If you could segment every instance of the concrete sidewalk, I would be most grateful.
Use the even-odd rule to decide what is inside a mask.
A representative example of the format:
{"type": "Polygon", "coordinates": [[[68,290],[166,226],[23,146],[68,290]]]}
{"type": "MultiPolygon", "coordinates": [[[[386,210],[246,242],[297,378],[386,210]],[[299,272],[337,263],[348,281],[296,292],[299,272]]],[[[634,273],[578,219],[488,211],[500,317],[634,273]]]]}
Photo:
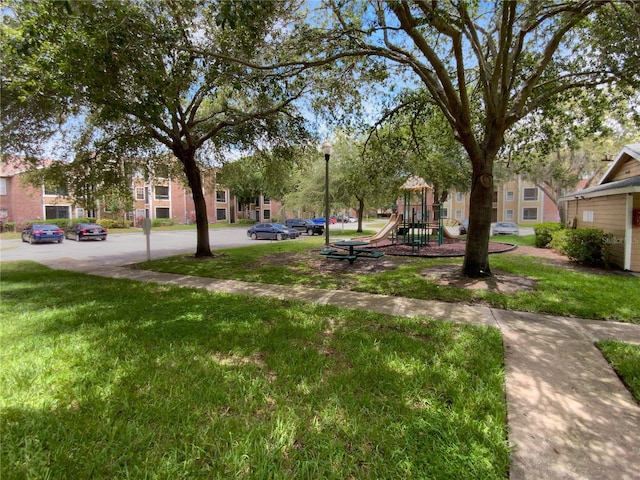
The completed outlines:
{"type": "Polygon", "coordinates": [[[408,317],[422,316],[455,322],[495,326],[502,330],[506,355],[506,391],[509,441],[513,448],[510,479],[614,479],[625,480],[640,479],[640,408],[594,345],[598,340],[615,339],[640,345],[640,325],[596,321],[508,311],[490,308],[343,291],[333,291],[304,287],[261,284],[160,273],[115,266],[99,266],[63,259],[44,263],[52,268],[69,270],[106,277],[128,279],[206,289],[210,291],[305,301],[408,317]]]}

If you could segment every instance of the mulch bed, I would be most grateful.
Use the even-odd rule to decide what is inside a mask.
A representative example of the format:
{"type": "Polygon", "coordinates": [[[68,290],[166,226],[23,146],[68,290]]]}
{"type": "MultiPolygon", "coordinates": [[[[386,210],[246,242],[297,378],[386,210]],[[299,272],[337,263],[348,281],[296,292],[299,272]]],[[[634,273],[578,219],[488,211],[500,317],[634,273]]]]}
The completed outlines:
{"type": "MultiPolygon", "coordinates": [[[[466,240],[445,238],[442,244],[438,245],[436,240],[428,243],[427,245],[418,246],[405,245],[397,243],[393,243],[387,239],[370,246],[369,248],[379,250],[389,255],[400,256],[433,257],[452,257],[465,256],[466,240]]],[[[489,242],[489,253],[498,253],[507,252],[516,248],[516,245],[497,242],[489,242]]]]}

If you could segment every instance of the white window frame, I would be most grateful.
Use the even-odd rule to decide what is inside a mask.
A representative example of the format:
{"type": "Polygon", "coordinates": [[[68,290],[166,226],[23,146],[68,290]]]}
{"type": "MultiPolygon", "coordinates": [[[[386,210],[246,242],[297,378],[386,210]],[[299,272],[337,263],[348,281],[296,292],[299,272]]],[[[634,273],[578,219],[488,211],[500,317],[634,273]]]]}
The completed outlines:
{"type": "Polygon", "coordinates": [[[7,195],[7,178],[3,177],[1,177],[0,180],[0,195],[7,195]]]}
{"type": "Polygon", "coordinates": [[[137,201],[144,201],[146,198],[145,191],[145,187],[135,187],[135,196],[137,201]]]}
{"type": "Polygon", "coordinates": [[[511,202],[515,200],[515,192],[513,191],[507,191],[506,194],[506,201],[511,202]]]}
{"type": "Polygon", "coordinates": [[[514,218],[514,210],[512,209],[507,209],[505,212],[505,220],[513,220],[514,218]]]}

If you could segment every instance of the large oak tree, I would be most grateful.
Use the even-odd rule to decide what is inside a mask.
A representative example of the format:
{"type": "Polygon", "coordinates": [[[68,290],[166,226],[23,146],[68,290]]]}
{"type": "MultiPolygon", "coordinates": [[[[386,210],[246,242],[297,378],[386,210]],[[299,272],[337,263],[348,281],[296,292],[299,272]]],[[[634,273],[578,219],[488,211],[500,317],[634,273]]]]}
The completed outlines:
{"type": "MultiPolygon", "coordinates": [[[[201,170],[206,161],[224,152],[264,148],[286,137],[298,141],[305,137],[301,118],[291,104],[312,85],[300,72],[283,72],[273,68],[255,69],[222,59],[226,57],[245,58],[262,65],[286,56],[289,32],[281,28],[295,9],[287,2],[258,2],[249,11],[237,8],[236,2],[214,2],[159,0],[95,0],[91,1],[21,0],[8,2],[3,13],[3,59],[2,92],[3,147],[18,153],[44,141],[62,124],[79,132],[83,152],[92,151],[96,161],[117,157],[123,159],[160,158],[169,151],[179,160],[195,203],[197,234],[196,256],[211,256],[207,215],[201,170]]],[[[106,161],[101,166],[107,169],[110,162],[106,161]]]]}
{"type": "Polygon", "coordinates": [[[341,1],[326,0],[324,7],[333,17],[332,33],[339,33],[350,51],[385,59],[389,65],[402,70],[405,79],[427,90],[468,155],[472,167],[469,232],[462,272],[471,277],[490,275],[488,250],[494,182],[494,163],[505,144],[505,135],[527,116],[539,113],[558,99],[577,89],[596,89],[615,80],[616,74],[598,63],[595,48],[582,41],[591,15],[599,14],[608,19],[616,15],[615,3],[601,0],[560,1],[511,1],[477,2],[443,0],[341,1]]]}

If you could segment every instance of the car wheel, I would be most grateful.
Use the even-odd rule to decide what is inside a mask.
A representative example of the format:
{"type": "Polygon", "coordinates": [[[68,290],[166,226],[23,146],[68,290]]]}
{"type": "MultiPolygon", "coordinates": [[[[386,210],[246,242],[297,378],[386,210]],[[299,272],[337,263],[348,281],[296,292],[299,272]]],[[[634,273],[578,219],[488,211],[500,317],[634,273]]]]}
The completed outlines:
{"type": "Polygon", "coordinates": [[[63,238],[61,237],[58,241],[58,243],[63,243],[63,238]]]}
{"type": "Polygon", "coordinates": [[[21,239],[23,243],[26,243],[27,241],[24,236],[25,235],[21,235],[21,239]]]}
{"type": "Polygon", "coordinates": [[[254,232],[253,231],[250,235],[250,238],[253,240],[257,240],[257,234],[254,232]]]}
{"type": "Polygon", "coordinates": [[[311,228],[307,229],[307,232],[306,232],[308,236],[313,236],[314,234],[314,230],[311,228]]]}
{"type": "Polygon", "coordinates": [[[77,232],[75,235],[75,241],[79,242],[80,240],[81,239],[79,234],[77,232]]]}
{"type": "Polygon", "coordinates": [[[107,237],[105,236],[104,235],[101,239],[102,241],[106,241],[107,237]]]}
{"type": "Polygon", "coordinates": [[[29,244],[34,244],[35,242],[35,238],[34,240],[33,236],[29,236],[29,244]]]}
{"type": "Polygon", "coordinates": [[[276,239],[277,241],[281,241],[283,238],[282,234],[281,233],[277,233],[276,235],[276,239]]]}

